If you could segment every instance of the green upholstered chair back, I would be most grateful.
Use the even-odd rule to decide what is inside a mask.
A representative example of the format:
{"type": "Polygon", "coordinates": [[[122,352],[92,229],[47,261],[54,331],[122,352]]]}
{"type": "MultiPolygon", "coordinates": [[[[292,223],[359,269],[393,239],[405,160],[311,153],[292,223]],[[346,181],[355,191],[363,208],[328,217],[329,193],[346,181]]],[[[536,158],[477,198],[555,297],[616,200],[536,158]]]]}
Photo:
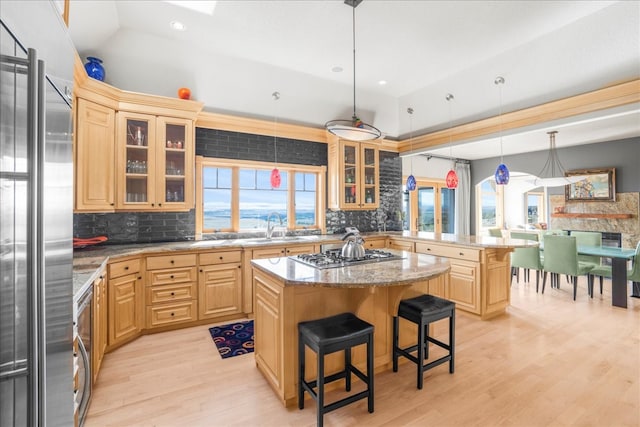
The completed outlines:
{"type": "Polygon", "coordinates": [[[543,235],[569,235],[568,231],[563,230],[559,229],[549,229],[544,231],[543,235]]]}
{"type": "Polygon", "coordinates": [[[489,236],[494,237],[503,237],[502,232],[502,230],[498,228],[492,228],[488,230],[489,236]]]}
{"type": "Polygon", "coordinates": [[[538,235],[537,233],[533,233],[523,232],[512,231],[509,236],[514,239],[529,240],[537,241],[539,240],[538,235]]]}
{"type": "Polygon", "coordinates": [[[545,235],[544,240],[544,261],[543,268],[547,272],[562,274],[573,276],[577,276],[581,275],[579,267],[576,238],[572,236],[567,236],[545,235]]]}
{"type": "Polygon", "coordinates": [[[640,282],[640,242],[638,242],[636,249],[636,253],[633,262],[632,268],[627,273],[627,281],[640,282]]]}
{"type": "MultiPolygon", "coordinates": [[[[602,234],[599,232],[587,232],[575,231],[570,234],[575,237],[578,246],[584,245],[593,246],[602,246],[602,234]]],[[[582,255],[578,256],[579,261],[585,262],[597,265],[601,264],[601,258],[596,256],[582,255]]]]}
{"type": "MultiPolygon", "coordinates": [[[[540,257],[540,249],[537,245],[536,247],[520,248],[515,248],[511,255],[511,265],[512,267],[538,270],[542,270],[543,266],[540,257]]],[[[538,241],[538,235],[534,233],[516,232],[511,232],[510,234],[511,238],[516,239],[538,241]]]]}

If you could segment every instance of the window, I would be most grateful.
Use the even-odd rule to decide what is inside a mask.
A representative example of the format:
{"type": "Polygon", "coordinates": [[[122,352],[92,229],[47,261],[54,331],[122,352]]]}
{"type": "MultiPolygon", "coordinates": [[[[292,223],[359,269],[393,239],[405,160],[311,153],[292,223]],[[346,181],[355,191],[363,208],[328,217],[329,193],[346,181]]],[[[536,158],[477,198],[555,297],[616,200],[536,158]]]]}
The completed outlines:
{"type": "Polygon", "coordinates": [[[320,229],[324,231],[324,183],[325,167],[298,165],[278,165],[281,177],[281,186],[277,189],[271,188],[270,177],[273,167],[272,163],[205,158],[197,155],[196,162],[196,233],[265,231],[268,217],[272,212],[277,212],[288,229],[320,229]]]}
{"type": "Polygon", "coordinates": [[[477,228],[478,232],[485,231],[488,229],[497,227],[502,228],[503,222],[503,212],[502,208],[503,194],[503,186],[496,184],[494,178],[492,177],[484,180],[476,186],[476,208],[477,228]]]}
{"type": "Polygon", "coordinates": [[[546,216],[545,201],[545,197],[544,192],[525,192],[526,212],[525,216],[527,224],[537,224],[545,221],[546,216]]]}
{"type": "Polygon", "coordinates": [[[403,200],[404,211],[403,220],[404,228],[413,231],[424,231],[448,233],[454,233],[455,203],[455,190],[446,188],[445,182],[417,180],[416,190],[411,192],[405,191],[405,196],[403,200]]]}

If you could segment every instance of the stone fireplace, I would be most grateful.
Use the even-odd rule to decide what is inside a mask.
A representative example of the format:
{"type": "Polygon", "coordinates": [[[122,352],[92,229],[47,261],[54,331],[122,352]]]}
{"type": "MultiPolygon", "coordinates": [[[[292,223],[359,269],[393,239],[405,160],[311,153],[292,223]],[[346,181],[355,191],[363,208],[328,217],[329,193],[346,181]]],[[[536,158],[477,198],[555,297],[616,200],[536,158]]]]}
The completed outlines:
{"type": "Polygon", "coordinates": [[[557,229],[580,231],[595,231],[614,234],[610,237],[615,238],[615,234],[620,233],[621,246],[625,248],[634,249],[640,240],[640,193],[616,193],[616,202],[604,202],[600,201],[586,202],[566,202],[564,195],[550,195],[550,228],[557,229]]]}

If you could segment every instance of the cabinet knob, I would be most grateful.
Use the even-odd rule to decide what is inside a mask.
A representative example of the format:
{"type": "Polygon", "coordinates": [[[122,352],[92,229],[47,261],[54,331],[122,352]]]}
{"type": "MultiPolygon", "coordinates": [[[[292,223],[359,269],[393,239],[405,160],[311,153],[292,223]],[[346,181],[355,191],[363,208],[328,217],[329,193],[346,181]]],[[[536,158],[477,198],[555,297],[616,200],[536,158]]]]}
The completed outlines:
{"type": "Polygon", "coordinates": [[[241,265],[236,266],[240,269],[241,267],[241,265]]]}
{"type": "Polygon", "coordinates": [[[114,203],[110,203],[110,206],[114,206],[114,203]]]}
{"type": "Polygon", "coordinates": [[[431,251],[431,248],[427,248],[427,251],[431,251]]]}
{"type": "Polygon", "coordinates": [[[139,275],[138,280],[142,280],[142,277],[140,276],[139,275]]]}
{"type": "Polygon", "coordinates": [[[162,205],[162,203],[158,203],[158,206],[161,207],[162,205]]]}
{"type": "Polygon", "coordinates": [[[173,279],[174,279],[174,275],[171,275],[170,278],[173,279]]]}
{"type": "Polygon", "coordinates": [[[222,260],[223,260],[223,256],[220,256],[219,259],[222,260]]]}
{"type": "Polygon", "coordinates": [[[169,315],[174,316],[174,313],[173,312],[169,315]]]}
{"type": "Polygon", "coordinates": [[[128,270],[129,268],[129,266],[125,266],[124,269],[124,270],[128,270]]]}
{"type": "Polygon", "coordinates": [[[100,274],[99,279],[103,279],[104,277],[105,276],[101,275],[100,274]]]}
{"type": "Polygon", "coordinates": [[[151,206],[154,207],[155,205],[156,204],[152,203],[151,206]]]}
{"type": "Polygon", "coordinates": [[[464,253],[462,252],[459,253],[460,256],[464,256],[464,253]]]}
{"type": "Polygon", "coordinates": [[[175,296],[175,292],[171,292],[171,296],[175,296]]]}
{"type": "Polygon", "coordinates": [[[171,260],[170,263],[173,264],[176,262],[173,260],[171,260]]]}
{"type": "Polygon", "coordinates": [[[203,269],[198,270],[202,273],[204,272],[203,269]]]}

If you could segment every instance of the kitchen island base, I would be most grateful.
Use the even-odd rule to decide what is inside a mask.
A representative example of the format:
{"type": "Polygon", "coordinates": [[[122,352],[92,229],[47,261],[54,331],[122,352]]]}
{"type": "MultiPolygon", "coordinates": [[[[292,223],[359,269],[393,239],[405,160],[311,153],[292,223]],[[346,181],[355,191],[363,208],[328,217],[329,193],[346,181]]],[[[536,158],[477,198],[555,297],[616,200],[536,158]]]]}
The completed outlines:
{"type": "MultiPolygon", "coordinates": [[[[302,321],[317,319],[345,312],[349,312],[374,325],[374,370],[378,372],[391,369],[392,357],[392,321],[401,299],[413,297],[424,293],[441,294],[444,288],[445,275],[407,285],[370,287],[286,286],[272,275],[255,268],[253,274],[255,294],[255,353],[256,365],[286,407],[297,403],[297,324],[302,321]]],[[[339,352],[325,357],[325,368],[327,375],[343,369],[344,358],[339,352]]],[[[366,353],[364,345],[353,349],[353,363],[361,369],[366,369],[366,353]]],[[[402,326],[401,336],[408,339],[400,344],[407,347],[418,333],[415,325],[408,323],[402,326]]],[[[307,362],[306,376],[311,378],[316,374],[313,368],[317,363],[315,353],[307,349],[305,355],[307,362]]],[[[341,385],[339,380],[334,386],[341,385]]]]}

